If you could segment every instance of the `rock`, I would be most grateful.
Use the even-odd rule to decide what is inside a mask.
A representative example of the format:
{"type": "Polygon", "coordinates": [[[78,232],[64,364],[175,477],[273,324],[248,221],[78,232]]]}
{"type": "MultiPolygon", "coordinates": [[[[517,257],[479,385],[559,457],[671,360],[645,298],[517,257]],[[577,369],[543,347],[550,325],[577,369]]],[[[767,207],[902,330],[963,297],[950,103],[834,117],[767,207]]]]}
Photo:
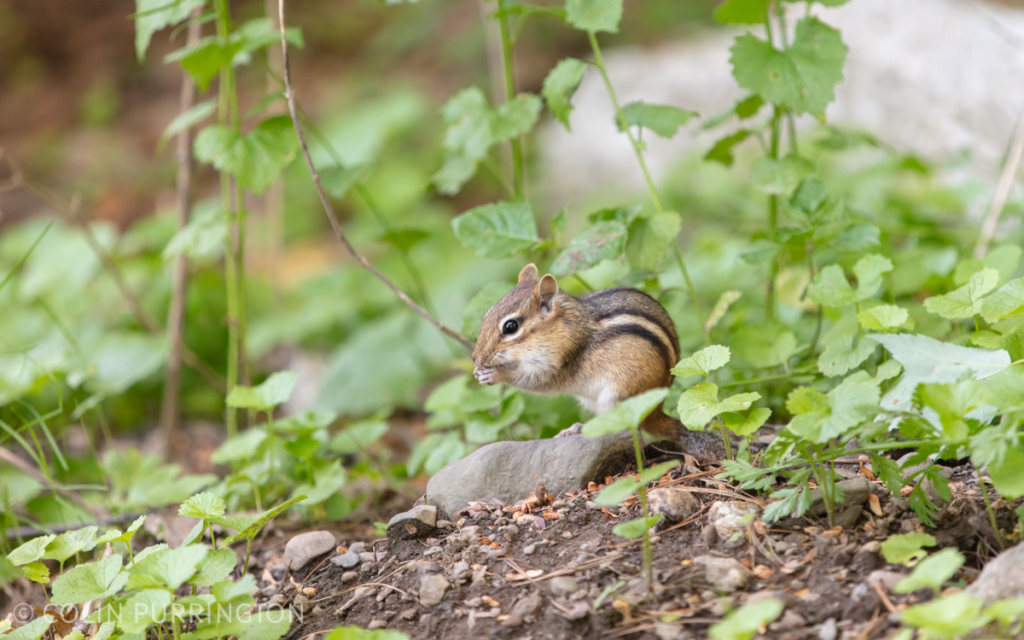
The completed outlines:
{"type": "Polygon", "coordinates": [[[720,501],[712,504],[708,513],[708,524],[714,528],[718,540],[727,543],[742,541],[745,537],[750,515],[759,513],[759,507],[751,503],[740,501],[720,501]],[[732,540],[735,535],[737,540],[732,540]],[[737,533],[742,534],[736,537],[737,533]]]}
{"type": "Polygon", "coordinates": [[[822,625],[818,635],[819,640],[836,640],[838,633],[836,618],[828,618],[822,625]]]}
{"type": "Polygon", "coordinates": [[[422,606],[429,608],[437,606],[441,601],[445,593],[449,586],[448,582],[443,575],[435,573],[423,575],[420,581],[419,594],[419,601],[422,606]]]}
{"type": "Polygon", "coordinates": [[[534,544],[530,544],[523,548],[523,554],[526,555],[532,555],[536,550],[536,545],[534,544]]]}
{"type": "Polygon", "coordinates": [[[726,558],[704,555],[693,559],[693,564],[705,566],[705,579],[720,590],[730,592],[743,587],[752,577],[751,571],[733,558],[726,558]]]}
{"type": "Polygon", "coordinates": [[[359,554],[352,551],[350,551],[335,557],[331,558],[330,562],[344,569],[350,569],[356,567],[361,561],[359,554]]]}
{"type": "Polygon", "coordinates": [[[357,541],[352,543],[347,550],[359,554],[367,551],[367,546],[365,542],[361,541],[357,541]]]}
{"type": "Polygon", "coordinates": [[[318,616],[323,614],[326,611],[319,605],[315,605],[317,606],[314,606],[311,612],[314,616],[318,616]]]}
{"type": "Polygon", "coordinates": [[[566,597],[576,593],[579,589],[577,582],[572,578],[565,576],[560,576],[552,579],[550,583],[550,587],[552,594],[556,597],[566,597]]]}
{"type": "Polygon", "coordinates": [[[659,622],[654,626],[654,635],[660,640],[678,640],[685,637],[681,628],[679,625],[659,622]]]}
{"type": "MultiPolygon", "coordinates": [[[[864,504],[870,492],[870,482],[863,476],[836,483],[837,488],[842,490],[845,500],[842,504],[836,504],[837,510],[848,509],[854,506],[864,504]]],[[[824,515],[826,512],[820,489],[813,489],[811,493],[812,497],[812,505],[809,511],[812,515],[824,515]]]]}
{"type": "Polygon", "coordinates": [[[382,628],[386,627],[387,625],[386,621],[378,619],[374,619],[367,625],[367,629],[370,630],[382,628]]]}
{"type": "Polygon", "coordinates": [[[341,581],[345,583],[351,582],[355,580],[359,577],[358,573],[354,571],[347,571],[342,574],[341,581]]]}
{"type": "Polygon", "coordinates": [[[423,552],[424,558],[432,555],[439,554],[443,552],[442,546],[432,546],[427,549],[423,552]]]}
{"type": "Polygon", "coordinates": [[[335,536],[328,531],[311,531],[292,537],[288,542],[285,548],[284,558],[285,564],[290,566],[293,571],[300,569],[312,559],[330,551],[335,547],[335,536]]]}
{"type": "Polygon", "coordinates": [[[452,516],[472,501],[485,502],[495,497],[506,504],[512,504],[527,497],[542,482],[549,494],[558,495],[571,489],[585,487],[588,482],[616,474],[634,458],[632,438],[628,432],[594,438],[568,437],[529,441],[506,441],[493,443],[482,447],[466,457],[448,464],[429,480],[426,493],[427,501],[452,516]]]}
{"type": "Polygon", "coordinates": [[[293,598],[292,604],[300,613],[304,613],[310,609],[311,609],[311,604],[308,598],[305,595],[299,594],[293,598]]]}
{"type": "Polygon", "coordinates": [[[689,491],[676,487],[661,487],[648,491],[648,502],[654,515],[663,515],[665,523],[678,523],[690,516],[699,506],[698,502],[689,491]]]}
{"type": "Polygon", "coordinates": [[[472,576],[469,564],[466,562],[457,562],[452,569],[452,579],[456,584],[460,584],[471,579],[472,576]]]}
{"type": "Polygon", "coordinates": [[[887,591],[891,591],[896,585],[906,577],[905,575],[894,571],[884,570],[874,570],[866,577],[866,583],[870,586],[874,587],[876,585],[880,586],[887,591]]]}
{"type": "Polygon", "coordinates": [[[404,610],[398,615],[403,619],[409,621],[415,620],[418,615],[417,611],[413,607],[408,609],[404,610]]]}
{"type": "Polygon", "coordinates": [[[520,625],[528,618],[532,617],[541,605],[541,598],[539,592],[534,591],[528,595],[520,598],[513,606],[508,616],[502,623],[504,627],[515,627],[520,625]]]}
{"type": "Polygon", "coordinates": [[[792,610],[786,610],[781,619],[769,625],[769,628],[774,631],[783,632],[803,627],[806,625],[805,619],[799,614],[792,610]]]}
{"type": "Polygon", "coordinates": [[[841,527],[845,530],[849,530],[854,528],[863,511],[863,506],[858,504],[849,507],[841,511],[835,518],[835,525],[841,527]]]}
{"type": "Polygon", "coordinates": [[[429,534],[436,529],[437,521],[437,507],[432,505],[418,505],[407,511],[396,515],[390,520],[387,526],[387,537],[391,540],[418,538],[429,534]]]}
{"type": "Polygon", "coordinates": [[[573,621],[582,619],[589,615],[592,606],[587,602],[582,600],[577,600],[570,603],[568,612],[557,611],[558,615],[573,621]]]}
{"type": "Polygon", "coordinates": [[[584,503],[587,510],[599,511],[603,508],[601,506],[590,500],[589,500],[584,503]]]}
{"type": "Polygon", "coordinates": [[[1020,571],[1024,564],[1024,543],[1020,543],[1015,546],[1001,553],[987,563],[976,581],[966,589],[967,593],[975,597],[981,598],[990,606],[996,600],[1013,598],[1017,599],[1024,598],[1024,571],[1020,571]]]}
{"type": "Polygon", "coordinates": [[[379,553],[373,552],[363,552],[358,554],[361,563],[370,563],[379,561],[383,559],[385,555],[384,551],[379,553]]]}
{"type": "Polygon", "coordinates": [[[797,604],[798,600],[793,594],[784,592],[772,590],[764,590],[752,594],[747,598],[744,604],[749,605],[754,604],[768,600],[778,600],[788,607],[797,604]]]}

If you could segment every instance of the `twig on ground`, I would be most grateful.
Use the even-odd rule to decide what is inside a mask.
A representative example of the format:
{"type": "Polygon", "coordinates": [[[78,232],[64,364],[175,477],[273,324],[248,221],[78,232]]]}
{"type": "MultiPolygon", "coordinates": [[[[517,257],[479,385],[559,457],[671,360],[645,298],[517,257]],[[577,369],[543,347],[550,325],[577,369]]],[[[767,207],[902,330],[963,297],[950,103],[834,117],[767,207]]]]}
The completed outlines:
{"type": "Polygon", "coordinates": [[[397,287],[364,256],[356,251],[349,241],[321,184],[320,177],[314,165],[300,124],[294,91],[291,84],[288,48],[285,32],[284,7],[284,0],[278,0],[279,24],[282,45],[285,94],[293,124],[305,160],[315,187],[326,215],[338,240],[349,254],[353,258],[380,280],[404,303],[446,335],[462,344],[471,350],[475,347],[473,343],[441,322],[397,287]]]}
{"type": "Polygon", "coordinates": [[[1012,145],[994,194],[992,205],[982,225],[978,240],[974,252],[974,258],[979,259],[984,257],[995,234],[1000,216],[1010,193],[1024,155],[1024,111],[1021,116],[1016,126],[1016,130],[1012,145]]]}

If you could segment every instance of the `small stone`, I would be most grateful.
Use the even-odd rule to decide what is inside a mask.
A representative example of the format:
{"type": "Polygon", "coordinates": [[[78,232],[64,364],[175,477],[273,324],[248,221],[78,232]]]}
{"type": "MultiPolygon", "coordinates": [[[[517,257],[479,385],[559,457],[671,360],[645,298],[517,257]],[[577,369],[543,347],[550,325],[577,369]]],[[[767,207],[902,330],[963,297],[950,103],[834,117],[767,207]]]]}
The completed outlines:
{"type": "Polygon", "coordinates": [[[432,546],[425,550],[423,554],[425,558],[432,555],[443,553],[443,550],[441,546],[432,546]]]}
{"type": "Polygon", "coordinates": [[[698,502],[689,491],[676,487],[662,487],[648,491],[648,502],[654,515],[663,515],[665,523],[678,523],[690,516],[699,506],[698,502]]]}
{"type": "Polygon", "coordinates": [[[678,640],[684,637],[681,627],[673,624],[658,622],[654,628],[654,635],[660,640],[678,640]]]}
{"type": "Polygon", "coordinates": [[[361,541],[358,541],[353,543],[349,546],[348,550],[358,554],[362,553],[367,551],[367,546],[365,542],[361,541]]]}
{"type": "Polygon", "coordinates": [[[368,624],[367,629],[370,630],[382,628],[386,627],[387,623],[383,620],[378,619],[374,619],[368,624]]]}
{"type": "Polygon", "coordinates": [[[268,604],[272,606],[279,606],[284,604],[287,600],[286,596],[280,594],[276,594],[268,600],[268,604]]]}
{"type": "Polygon", "coordinates": [[[579,589],[578,583],[572,578],[565,576],[559,576],[552,579],[550,583],[550,587],[552,594],[556,597],[567,597],[577,592],[579,589]]]}
{"type": "Polygon", "coordinates": [[[360,556],[357,552],[349,551],[336,557],[331,558],[330,562],[344,569],[350,569],[356,567],[361,561],[360,556]]]}
{"type": "Polygon", "coordinates": [[[366,563],[370,563],[379,561],[384,558],[384,552],[378,553],[370,551],[372,552],[363,552],[358,554],[361,562],[366,563]]]}
{"type": "Polygon", "coordinates": [[[466,562],[459,562],[454,565],[452,572],[453,579],[458,585],[471,579],[471,573],[469,564],[466,562]]]}
{"type": "Polygon", "coordinates": [[[715,528],[718,540],[730,545],[741,544],[745,537],[748,524],[751,515],[756,515],[760,509],[756,505],[741,501],[720,501],[712,504],[708,513],[708,523],[715,528]]]}
{"type": "Polygon", "coordinates": [[[370,562],[364,562],[360,567],[359,571],[363,574],[369,574],[373,573],[376,569],[376,563],[370,562]]]}
{"type": "Polygon", "coordinates": [[[395,515],[389,522],[387,526],[387,535],[389,539],[397,540],[424,537],[436,529],[437,517],[437,507],[433,505],[418,505],[408,511],[395,515]]]}
{"type": "Polygon", "coordinates": [[[318,616],[323,614],[326,611],[319,605],[315,605],[311,611],[311,612],[314,616],[318,616]]]}
{"type": "Polygon", "coordinates": [[[523,548],[523,554],[526,555],[532,555],[536,550],[536,544],[530,544],[523,548]]]}
{"type": "Polygon", "coordinates": [[[284,562],[294,571],[302,568],[312,559],[333,550],[335,546],[335,536],[328,531],[312,531],[297,535],[290,539],[285,547],[284,562]]]}
{"type": "Polygon", "coordinates": [[[836,640],[838,633],[836,618],[829,618],[823,623],[818,635],[818,640],[836,640]]]}
{"type": "MultiPolygon", "coordinates": [[[[846,480],[836,483],[837,488],[842,491],[844,498],[844,506],[848,509],[855,505],[861,505],[866,501],[869,494],[871,486],[869,481],[863,476],[846,480]]],[[[826,511],[820,488],[812,490],[811,494],[812,504],[809,513],[816,515],[824,515],[826,511]]]]}
{"type": "Polygon", "coordinates": [[[562,533],[562,537],[568,539],[572,539],[573,535],[571,531],[567,530],[566,531],[562,533]]]}
{"type": "Polygon", "coordinates": [[[311,604],[308,598],[301,594],[297,594],[293,599],[292,604],[300,613],[304,613],[311,609],[311,604]]]}
{"type": "Polygon", "coordinates": [[[449,520],[439,519],[436,523],[436,527],[443,529],[451,528],[455,526],[455,524],[449,520]]]}
{"type": "Polygon", "coordinates": [[[341,581],[344,583],[355,581],[359,576],[358,572],[352,571],[347,571],[342,574],[341,581]]]}
{"type": "Polygon", "coordinates": [[[790,587],[792,591],[798,591],[803,589],[806,585],[803,580],[795,579],[790,583],[790,587]]]}
{"type": "Polygon", "coordinates": [[[411,621],[416,619],[418,615],[417,611],[413,608],[409,608],[402,611],[399,615],[403,620],[411,621]]]}
{"type": "Polygon", "coordinates": [[[713,556],[705,555],[694,559],[692,564],[705,566],[705,579],[720,590],[730,592],[743,587],[752,577],[751,571],[733,558],[721,558],[713,556]]]}
{"type": "Polygon", "coordinates": [[[588,500],[585,504],[586,509],[595,511],[599,511],[603,508],[601,506],[592,501],[588,500]]]}
{"type": "Polygon", "coordinates": [[[782,632],[788,631],[806,626],[806,620],[799,614],[792,610],[786,610],[781,619],[769,625],[770,630],[782,632]]]}
{"type": "Polygon", "coordinates": [[[513,606],[509,613],[508,617],[501,623],[506,627],[515,627],[520,625],[529,618],[531,618],[540,607],[542,603],[539,592],[534,591],[528,595],[520,598],[513,606]]]}
{"type": "Polygon", "coordinates": [[[709,524],[703,527],[701,531],[701,536],[706,546],[713,547],[717,544],[718,538],[718,534],[716,529],[713,525],[709,524]]]}
{"type": "Polygon", "coordinates": [[[1019,543],[1013,547],[999,554],[986,564],[978,578],[966,591],[969,595],[983,599],[989,605],[998,600],[1007,599],[1019,599],[1024,598],[1024,572],[1020,571],[1024,563],[1024,543],[1019,543]]]}
{"type": "Polygon", "coordinates": [[[421,605],[427,608],[431,608],[437,606],[443,598],[445,593],[449,586],[448,582],[443,575],[434,573],[425,575],[421,578],[419,590],[419,601],[421,605]]]}
{"type": "Polygon", "coordinates": [[[867,584],[872,587],[877,584],[887,591],[891,591],[896,585],[906,577],[905,575],[897,572],[886,570],[875,570],[868,575],[866,579],[867,584]]]}

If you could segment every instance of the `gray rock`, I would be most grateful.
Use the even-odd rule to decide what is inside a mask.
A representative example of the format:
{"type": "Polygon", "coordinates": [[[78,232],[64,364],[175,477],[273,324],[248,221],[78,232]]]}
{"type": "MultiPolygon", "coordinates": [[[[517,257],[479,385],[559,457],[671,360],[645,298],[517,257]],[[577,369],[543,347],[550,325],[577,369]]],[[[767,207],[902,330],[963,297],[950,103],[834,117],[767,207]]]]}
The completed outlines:
{"type": "Polygon", "coordinates": [[[576,593],[579,589],[578,583],[572,578],[565,576],[560,576],[552,579],[550,583],[550,587],[552,594],[556,597],[566,597],[576,593]]]}
{"type": "Polygon", "coordinates": [[[354,581],[359,577],[358,573],[354,571],[348,571],[343,573],[341,579],[343,583],[346,583],[354,581]]]}
{"type": "Polygon", "coordinates": [[[347,550],[359,554],[367,551],[367,546],[365,542],[361,541],[357,541],[352,543],[347,550]]]}
{"type": "Polygon", "coordinates": [[[335,565],[344,569],[350,569],[355,567],[361,562],[360,554],[351,551],[345,553],[335,557],[330,560],[335,565]]]}
{"type": "Polygon", "coordinates": [[[520,598],[513,606],[509,613],[509,616],[501,623],[506,627],[515,627],[520,625],[529,618],[531,618],[541,606],[541,598],[539,592],[534,591],[528,595],[520,598]]]}
{"type": "Polygon", "coordinates": [[[374,619],[367,625],[367,629],[370,630],[387,627],[386,621],[378,619],[374,619]]]}
{"type": "Polygon", "coordinates": [[[290,539],[285,547],[284,560],[286,565],[290,565],[291,570],[299,570],[312,559],[330,551],[335,548],[335,536],[329,532],[323,531],[312,531],[297,535],[290,539]]]}
{"type": "Polygon", "coordinates": [[[526,555],[532,555],[536,550],[536,545],[534,544],[530,544],[523,548],[523,554],[526,555]]]}
{"type": "Polygon", "coordinates": [[[419,590],[419,601],[422,606],[429,608],[437,606],[442,600],[449,584],[442,574],[432,573],[424,575],[421,579],[419,590]]]}
{"type": "Polygon", "coordinates": [[[720,590],[730,592],[743,587],[752,577],[750,570],[733,558],[725,558],[705,555],[694,558],[693,563],[705,566],[705,576],[706,580],[720,590]]]}
{"type": "Polygon", "coordinates": [[[838,633],[837,622],[835,618],[829,618],[823,623],[818,635],[819,640],[836,640],[838,633]]]}
{"type": "Polygon", "coordinates": [[[464,562],[458,562],[453,566],[452,573],[453,579],[458,585],[471,579],[472,576],[469,564],[463,561],[464,562]]]}
{"type": "MultiPolygon", "coordinates": [[[[837,506],[837,510],[848,509],[856,505],[862,505],[867,499],[867,497],[870,493],[870,482],[863,476],[847,480],[836,483],[838,489],[842,491],[844,496],[845,502],[837,506]]],[[[821,515],[825,514],[825,507],[820,489],[812,489],[812,505],[809,512],[814,515],[821,515]]]]}
{"type": "Polygon", "coordinates": [[[416,610],[412,608],[408,609],[404,610],[398,615],[405,620],[411,621],[416,619],[418,614],[416,610]]]}
{"type": "Polygon", "coordinates": [[[472,501],[483,502],[496,498],[508,505],[525,498],[542,482],[549,493],[556,496],[568,490],[583,487],[589,482],[618,472],[634,458],[632,439],[628,432],[596,438],[569,437],[530,441],[507,441],[488,444],[462,459],[450,463],[429,480],[426,493],[427,500],[449,515],[453,515],[472,501]]]}
{"type": "Polygon", "coordinates": [[[793,610],[786,610],[781,619],[771,624],[769,628],[774,631],[782,632],[800,628],[806,625],[805,619],[793,610]]]}
{"type": "Polygon", "coordinates": [[[877,585],[888,591],[892,591],[893,588],[906,577],[904,574],[887,570],[876,570],[867,575],[866,582],[868,585],[873,587],[877,585]]]}
{"type": "Polygon", "coordinates": [[[654,515],[664,515],[664,523],[678,523],[690,516],[699,506],[698,502],[689,491],[678,487],[661,487],[648,491],[648,502],[654,515]]]}
{"type": "Polygon", "coordinates": [[[308,598],[305,595],[299,594],[293,598],[292,604],[300,613],[304,613],[310,609],[311,609],[311,604],[308,598]]]}
{"type": "Polygon", "coordinates": [[[714,528],[718,540],[728,543],[740,543],[745,537],[750,515],[756,515],[760,510],[758,506],[744,501],[719,501],[712,504],[708,512],[708,524],[714,528]]]}
{"type": "Polygon", "coordinates": [[[360,562],[365,563],[375,562],[383,560],[386,552],[363,552],[358,554],[359,556],[360,562]]]}
{"type": "Polygon", "coordinates": [[[967,591],[970,595],[981,598],[990,606],[995,600],[1014,598],[1024,598],[1024,572],[1020,571],[1024,564],[1024,543],[1020,543],[1015,546],[1001,553],[987,563],[976,581],[968,587],[967,591]]]}
{"type": "Polygon", "coordinates": [[[395,515],[389,522],[387,526],[387,535],[389,539],[405,539],[422,537],[431,533],[436,529],[437,519],[437,506],[432,505],[418,505],[408,511],[395,515]]]}

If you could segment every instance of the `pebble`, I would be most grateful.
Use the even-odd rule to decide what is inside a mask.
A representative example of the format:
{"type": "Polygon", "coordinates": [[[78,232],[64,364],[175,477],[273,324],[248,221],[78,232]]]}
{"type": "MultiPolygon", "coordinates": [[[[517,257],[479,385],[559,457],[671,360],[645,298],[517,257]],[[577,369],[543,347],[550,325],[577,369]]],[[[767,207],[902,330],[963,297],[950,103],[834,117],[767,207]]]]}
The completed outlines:
{"type": "Polygon", "coordinates": [[[315,617],[316,616],[322,615],[325,611],[320,605],[313,606],[312,613],[315,617]]]}
{"type": "Polygon", "coordinates": [[[1024,573],[1020,569],[1024,564],[1024,542],[1002,552],[986,564],[978,578],[967,590],[970,595],[981,598],[989,605],[998,600],[1005,599],[1019,599],[1024,597],[1024,573]]]}
{"type": "Polygon", "coordinates": [[[423,554],[425,557],[433,555],[442,553],[443,551],[442,547],[438,546],[432,546],[425,550],[423,554]]]}
{"type": "Polygon", "coordinates": [[[468,581],[471,577],[470,567],[467,562],[457,562],[454,566],[452,572],[453,580],[458,584],[468,581]]]}
{"type": "Polygon", "coordinates": [[[520,625],[528,618],[532,617],[542,604],[540,594],[535,591],[526,596],[522,597],[514,604],[507,617],[501,624],[506,627],[515,627],[520,625]]]}
{"type": "Polygon", "coordinates": [[[594,502],[589,500],[585,502],[586,509],[596,511],[600,511],[602,507],[594,502]]]}
{"type": "Polygon", "coordinates": [[[526,555],[532,555],[536,550],[536,544],[530,544],[523,548],[523,554],[526,555]]]}
{"type": "Polygon", "coordinates": [[[433,505],[418,505],[407,511],[396,515],[387,524],[387,534],[390,539],[403,539],[424,537],[436,529],[437,519],[437,507],[433,505]]]}
{"type": "Polygon", "coordinates": [[[573,578],[566,576],[559,576],[552,579],[550,583],[550,587],[552,594],[556,597],[566,597],[576,593],[579,589],[579,585],[573,578]]]}
{"type": "Polygon", "coordinates": [[[342,574],[341,581],[344,583],[346,583],[354,581],[358,578],[359,574],[354,571],[347,571],[342,574]]]}
{"type": "Polygon", "coordinates": [[[819,640],[836,640],[838,633],[836,618],[829,618],[823,623],[818,635],[819,640]]]}
{"type": "Polygon", "coordinates": [[[565,507],[567,503],[564,499],[557,499],[551,504],[551,508],[556,510],[561,509],[565,507]]]}
{"type": "Polygon", "coordinates": [[[449,520],[439,519],[436,523],[437,528],[443,528],[441,529],[451,528],[455,526],[455,524],[449,520]]]}
{"type": "Polygon", "coordinates": [[[387,623],[383,620],[378,619],[374,619],[368,624],[367,629],[370,630],[382,628],[386,627],[387,623]]]}
{"type": "Polygon", "coordinates": [[[357,554],[367,551],[367,546],[365,542],[361,541],[358,541],[351,544],[348,548],[348,550],[357,554]]]}
{"type": "Polygon", "coordinates": [[[791,610],[786,610],[781,619],[769,625],[769,628],[774,631],[784,632],[799,628],[806,626],[806,621],[801,615],[796,612],[791,610]]]}
{"type": "Polygon", "coordinates": [[[419,590],[419,601],[422,606],[429,608],[437,606],[443,598],[445,593],[449,586],[448,580],[442,575],[434,573],[425,575],[421,578],[419,590]]]}
{"type": "Polygon", "coordinates": [[[334,549],[336,543],[334,535],[326,531],[311,531],[292,537],[288,542],[285,548],[284,557],[285,564],[290,566],[293,571],[300,569],[313,559],[334,549]]]}
{"type": "Polygon", "coordinates": [[[694,558],[693,564],[705,566],[705,579],[722,591],[730,592],[743,587],[753,575],[750,570],[733,558],[724,558],[705,555],[694,558]]]}
{"type": "Polygon", "coordinates": [[[906,577],[904,574],[887,570],[875,570],[868,575],[865,582],[870,586],[877,584],[886,590],[891,591],[901,581],[906,577]]]}
{"type": "Polygon", "coordinates": [[[666,523],[678,523],[690,516],[698,507],[699,503],[689,491],[675,487],[664,487],[651,490],[648,494],[648,501],[653,515],[663,515],[666,523]]]}
{"type": "Polygon", "coordinates": [[[358,554],[360,562],[367,563],[376,562],[382,560],[385,556],[385,552],[378,553],[370,551],[371,552],[362,552],[358,554]]]}
{"type": "Polygon", "coordinates": [[[573,538],[573,534],[570,530],[566,530],[566,531],[562,533],[562,537],[567,539],[571,539],[573,538]]]}
{"type": "Polygon", "coordinates": [[[719,501],[712,504],[708,512],[708,523],[715,528],[718,539],[728,545],[740,544],[745,537],[749,519],[748,516],[755,515],[761,510],[756,505],[741,501],[719,501]]]}
{"type": "Polygon", "coordinates": [[[302,594],[298,594],[293,598],[292,604],[300,613],[304,613],[311,609],[311,604],[308,598],[302,594]]]}
{"type": "Polygon", "coordinates": [[[351,550],[336,557],[331,558],[330,562],[344,569],[350,569],[355,567],[360,563],[361,559],[359,554],[351,550]]]}

